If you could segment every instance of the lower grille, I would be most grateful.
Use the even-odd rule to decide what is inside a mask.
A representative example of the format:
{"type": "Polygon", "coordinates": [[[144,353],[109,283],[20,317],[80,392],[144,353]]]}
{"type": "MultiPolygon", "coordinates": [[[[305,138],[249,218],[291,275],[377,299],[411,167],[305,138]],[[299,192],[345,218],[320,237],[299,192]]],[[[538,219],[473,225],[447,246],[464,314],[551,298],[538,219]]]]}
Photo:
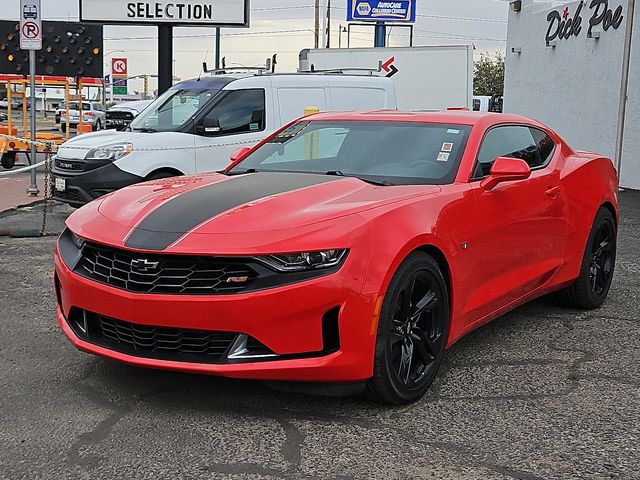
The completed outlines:
{"type": "Polygon", "coordinates": [[[80,202],[84,202],[88,201],[76,190],[66,189],[68,190],[60,191],[54,190],[54,197],[61,200],[65,201],[80,202]]]}
{"type": "MultiPolygon", "coordinates": [[[[227,357],[240,333],[234,332],[222,332],[143,325],[122,321],[75,308],[70,313],[68,323],[78,337],[90,343],[129,355],[162,360],[198,363],[227,363],[227,357]]],[[[254,338],[249,337],[251,341],[247,343],[248,354],[274,354],[271,350],[254,338]]]]}

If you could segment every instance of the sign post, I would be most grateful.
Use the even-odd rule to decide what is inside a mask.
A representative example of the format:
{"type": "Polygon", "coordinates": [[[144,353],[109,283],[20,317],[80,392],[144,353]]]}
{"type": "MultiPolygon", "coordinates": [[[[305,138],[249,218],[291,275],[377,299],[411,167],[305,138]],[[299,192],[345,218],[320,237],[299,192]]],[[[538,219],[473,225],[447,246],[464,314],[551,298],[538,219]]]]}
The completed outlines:
{"type": "MultiPolygon", "coordinates": [[[[36,96],[35,85],[36,65],[35,50],[42,50],[42,33],[41,4],[40,0],[21,0],[20,5],[20,49],[29,51],[30,85],[30,126],[31,154],[29,158],[30,165],[36,164],[37,148],[35,144],[36,134],[36,96]]],[[[36,169],[31,169],[31,183],[27,191],[31,196],[37,196],[39,192],[36,179],[36,169]]]]}

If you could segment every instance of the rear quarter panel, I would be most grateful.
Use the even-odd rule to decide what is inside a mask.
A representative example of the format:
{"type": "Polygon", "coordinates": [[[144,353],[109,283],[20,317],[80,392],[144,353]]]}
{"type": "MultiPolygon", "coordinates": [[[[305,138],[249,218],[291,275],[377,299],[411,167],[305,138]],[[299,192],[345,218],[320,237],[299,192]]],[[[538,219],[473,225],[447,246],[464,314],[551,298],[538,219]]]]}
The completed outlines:
{"type": "Polygon", "coordinates": [[[596,215],[600,207],[607,205],[613,212],[617,224],[618,220],[618,177],[611,159],[592,152],[577,151],[568,157],[561,173],[561,185],[565,196],[568,231],[565,252],[565,264],[558,274],[555,282],[560,286],[577,278],[591,228],[596,215]]]}

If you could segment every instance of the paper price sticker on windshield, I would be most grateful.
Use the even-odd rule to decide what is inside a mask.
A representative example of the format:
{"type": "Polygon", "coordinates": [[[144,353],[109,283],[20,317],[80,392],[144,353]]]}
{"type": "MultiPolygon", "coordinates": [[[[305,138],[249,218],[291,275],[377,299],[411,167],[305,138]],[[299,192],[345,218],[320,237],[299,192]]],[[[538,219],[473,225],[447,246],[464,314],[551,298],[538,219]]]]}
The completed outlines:
{"type": "Polygon", "coordinates": [[[449,158],[450,154],[451,153],[443,152],[439,152],[437,156],[436,161],[443,162],[447,162],[449,158]]]}
{"type": "Polygon", "coordinates": [[[451,152],[453,148],[453,143],[451,142],[444,142],[441,149],[442,152],[451,152]]]}

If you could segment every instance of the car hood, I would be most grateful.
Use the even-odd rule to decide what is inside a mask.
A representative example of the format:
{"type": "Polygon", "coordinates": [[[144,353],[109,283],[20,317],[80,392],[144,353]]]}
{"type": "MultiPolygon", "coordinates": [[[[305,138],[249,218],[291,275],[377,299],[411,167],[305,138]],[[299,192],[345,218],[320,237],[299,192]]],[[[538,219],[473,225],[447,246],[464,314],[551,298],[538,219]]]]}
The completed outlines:
{"type": "Polygon", "coordinates": [[[202,244],[211,250],[214,237],[217,251],[233,252],[237,250],[258,249],[274,242],[295,238],[302,241],[321,230],[324,238],[338,237],[366,222],[362,216],[355,220],[353,216],[364,211],[441,192],[439,186],[374,186],[356,178],[294,173],[260,173],[232,176],[214,174],[164,179],[127,187],[81,209],[69,218],[68,225],[76,233],[99,242],[141,250],[183,250],[191,252],[200,250],[202,244]],[[100,217],[107,221],[97,220],[93,217],[100,217]]]}
{"type": "Polygon", "coordinates": [[[193,135],[175,132],[162,132],[152,133],[134,132],[111,130],[104,130],[96,132],[79,135],[66,142],[59,147],[58,154],[59,158],[72,159],[83,159],[88,151],[94,148],[116,144],[125,143],[129,143],[133,144],[134,148],[155,148],[183,146],[192,146],[194,142],[193,135]]]}

